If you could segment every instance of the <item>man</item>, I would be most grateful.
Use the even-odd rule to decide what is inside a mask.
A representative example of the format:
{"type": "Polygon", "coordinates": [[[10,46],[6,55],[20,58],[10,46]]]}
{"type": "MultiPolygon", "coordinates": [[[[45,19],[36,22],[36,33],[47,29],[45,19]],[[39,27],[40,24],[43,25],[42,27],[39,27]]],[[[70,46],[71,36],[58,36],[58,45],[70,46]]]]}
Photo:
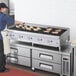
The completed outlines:
{"type": "Polygon", "coordinates": [[[6,24],[13,25],[14,23],[17,24],[22,24],[22,22],[16,21],[15,21],[7,15],[3,13],[5,12],[9,9],[8,8],[6,4],[4,3],[0,3],[0,72],[2,72],[6,71],[5,64],[6,66],[6,62],[4,52],[3,39],[1,32],[2,31],[5,29],[6,25],[6,24]]]}

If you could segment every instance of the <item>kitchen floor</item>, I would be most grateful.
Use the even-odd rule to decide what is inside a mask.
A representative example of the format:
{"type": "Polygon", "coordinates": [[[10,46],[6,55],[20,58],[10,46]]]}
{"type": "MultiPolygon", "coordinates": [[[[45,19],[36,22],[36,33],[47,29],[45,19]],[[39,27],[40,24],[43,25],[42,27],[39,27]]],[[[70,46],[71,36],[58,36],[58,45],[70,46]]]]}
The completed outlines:
{"type": "MultiPolygon", "coordinates": [[[[36,69],[34,73],[38,74],[40,76],[60,76],[60,75],[48,72],[43,71],[36,69]]],[[[31,69],[32,68],[27,67],[14,64],[9,64],[7,65],[12,66],[16,68],[26,70],[26,71],[33,72],[31,69]]]]}

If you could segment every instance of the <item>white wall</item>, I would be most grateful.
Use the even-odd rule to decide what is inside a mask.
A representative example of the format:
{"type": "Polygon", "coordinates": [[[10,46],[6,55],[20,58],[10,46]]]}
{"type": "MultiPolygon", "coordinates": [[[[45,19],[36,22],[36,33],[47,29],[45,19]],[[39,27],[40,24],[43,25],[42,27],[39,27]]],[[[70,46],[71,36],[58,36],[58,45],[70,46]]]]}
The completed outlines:
{"type": "Polygon", "coordinates": [[[15,5],[15,19],[20,20],[26,22],[32,23],[45,24],[53,25],[58,26],[62,26],[71,28],[71,39],[76,39],[76,34],[75,36],[76,30],[76,0],[13,0],[15,5]]]}
{"type": "Polygon", "coordinates": [[[10,9],[9,7],[9,13],[10,15],[14,15],[14,4],[13,0],[9,0],[9,5],[10,9]]]}

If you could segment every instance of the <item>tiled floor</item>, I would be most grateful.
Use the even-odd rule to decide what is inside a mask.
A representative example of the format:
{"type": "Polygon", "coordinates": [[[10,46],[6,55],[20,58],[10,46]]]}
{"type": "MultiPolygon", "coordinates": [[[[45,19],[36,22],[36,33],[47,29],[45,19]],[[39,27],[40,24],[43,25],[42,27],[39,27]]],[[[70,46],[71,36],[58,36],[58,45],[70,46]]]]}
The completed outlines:
{"type": "MultiPolygon", "coordinates": [[[[39,70],[36,69],[34,73],[38,74],[40,76],[59,76],[59,75],[52,73],[39,70]]],[[[16,65],[12,64],[11,64],[8,66],[12,66],[16,68],[25,70],[30,72],[34,72],[31,70],[31,68],[23,66],[16,65]]]]}

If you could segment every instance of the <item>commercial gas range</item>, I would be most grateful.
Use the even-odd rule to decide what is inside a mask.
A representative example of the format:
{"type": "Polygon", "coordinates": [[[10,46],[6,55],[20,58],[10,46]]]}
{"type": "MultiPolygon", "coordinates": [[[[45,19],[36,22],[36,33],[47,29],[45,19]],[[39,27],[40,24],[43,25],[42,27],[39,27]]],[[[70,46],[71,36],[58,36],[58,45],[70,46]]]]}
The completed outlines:
{"type": "Polygon", "coordinates": [[[50,72],[56,73],[60,75],[61,76],[72,76],[72,72],[73,72],[71,69],[73,65],[73,61],[72,63],[73,58],[73,54],[71,48],[69,44],[70,36],[70,32],[69,28],[53,26],[46,25],[34,24],[28,23],[26,23],[22,25],[13,25],[9,27],[8,28],[8,33],[7,35],[9,39],[10,43],[10,52],[7,56],[7,61],[13,63],[22,65],[31,67],[32,70],[35,71],[35,69],[38,69],[50,72]]]}
{"type": "Polygon", "coordinates": [[[10,38],[16,40],[22,41],[25,42],[31,42],[32,44],[36,44],[48,46],[58,48],[59,52],[61,49],[62,48],[66,46],[64,45],[68,45],[67,44],[70,39],[69,28],[60,27],[50,26],[47,25],[45,26],[37,24],[33,24],[27,23],[26,24],[20,25],[15,25],[14,27],[14,25],[11,27],[9,27],[8,32],[9,39],[10,38]]]}

